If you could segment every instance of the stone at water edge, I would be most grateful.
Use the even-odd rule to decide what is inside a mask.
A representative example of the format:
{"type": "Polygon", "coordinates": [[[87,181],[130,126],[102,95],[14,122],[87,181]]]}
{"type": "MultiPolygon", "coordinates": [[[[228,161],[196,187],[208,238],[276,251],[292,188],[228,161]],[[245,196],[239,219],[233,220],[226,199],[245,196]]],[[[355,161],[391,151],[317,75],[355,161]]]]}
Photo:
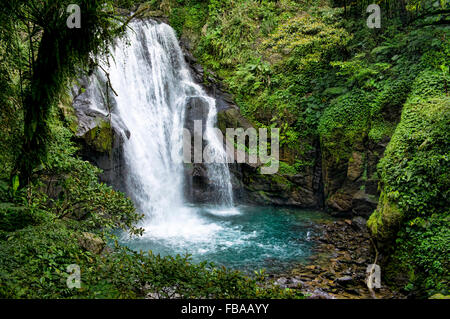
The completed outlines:
{"type": "Polygon", "coordinates": [[[352,219],[352,225],[351,225],[354,230],[358,231],[367,230],[367,225],[366,227],[367,221],[364,217],[358,216],[352,219]]]}
{"type": "Polygon", "coordinates": [[[335,281],[339,284],[343,285],[347,285],[353,283],[353,278],[350,276],[345,276],[343,277],[337,278],[335,281]]]}

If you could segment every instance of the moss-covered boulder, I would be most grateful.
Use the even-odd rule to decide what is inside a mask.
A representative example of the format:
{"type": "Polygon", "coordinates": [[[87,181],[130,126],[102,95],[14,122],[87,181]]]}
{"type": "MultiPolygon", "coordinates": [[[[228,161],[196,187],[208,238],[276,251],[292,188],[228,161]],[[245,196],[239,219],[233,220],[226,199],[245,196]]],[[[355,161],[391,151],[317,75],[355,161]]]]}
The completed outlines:
{"type": "Polygon", "coordinates": [[[376,210],[370,217],[367,224],[373,236],[377,238],[381,241],[386,241],[393,238],[397,233],[403,219],[403,212],[399,208],[397,203],[390,201],[388,195],[384,193],[382,193],[376,210]]]}
{"type": "Polygon", "coordinates": [[[80,236],[78,238],[79,245],[88,251],[94,254],[100,254],[103,250],[105,248],[106,244],[100,237],[92,233],[88,232],[82,232],[80,236]]]}
{"type": "Polygon", "coordinates": [[[97,125],[88,131],[82,136],[88,145],[92,147],[96,151],[102,153],[107,153],[111,152],[113,143],[113,131],[110,123],[107,119],[97,118],[97,125]]]}
{"type": "Polygon", "coordinates": [[[242,116],[238,108],[229,108],[218,113],[217,118],[218,124],[218,128],[223,132],[221,133],[226,134],[226,128],[242,128],[245,130],[254,126],[246,119],[246,118],[242,116]]]}
{"type": "MultiPolygon", "coordinates": [[[[416,89],[412,96],[405,105],[401,121],[396,130],[380,164],[383,195],[378,208],[372,217],[370,223],[373,234],[382,239],[388,239],[385,232],[380,232],[380,228],[392,229],[384,222],[394,225],[404,218],[411,219],[422,216],[428,216],[435,212],[441,212],[443,207],[449,207],[448,193],[450,186],[449,174],[450,136],[449,130],[450,124],[450,98],[444,95],[444,82],[442,78],[441,97],[433,96],[432,92],[423,92],[423,77],[430,77],[430,72],[424,72],[416,82],[416,89]]],[[[439,77],[438,73],[433,77],[439,77]]]]}
{"type": "Polygon", "coordinates": [[[368,178],[367,171],[373,163],[369,163],[369,153],[371,152],[367,138],[367,129],[370,116],[370,99],[372,95],[359,90],[344,94],[335,99],[325,111],[320,120],[318,130],[320,135],[324,190],[326,199],[326,206],[335,213],[343,215],[353,214],[366,216],[367,207],[372,205],[370,201],[362,204],[369,195],[375,196],[377,192],[366,193],[365,184],[368,178]],[[353,204],[355,200],[359,200],[358,210],[353,204]]]}

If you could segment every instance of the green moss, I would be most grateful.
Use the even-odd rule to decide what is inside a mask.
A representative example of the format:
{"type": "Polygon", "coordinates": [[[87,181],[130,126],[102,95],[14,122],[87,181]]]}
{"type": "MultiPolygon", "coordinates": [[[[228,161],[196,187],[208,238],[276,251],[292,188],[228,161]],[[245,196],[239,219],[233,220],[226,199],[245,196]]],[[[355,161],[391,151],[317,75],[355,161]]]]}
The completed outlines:
{"type": "Polygon", "coordinates": [[[395,132],[391,142],[386,150],[384,158],[380,161],[381,175],[384,186],[384,190],[390,193],[394,192],[398,194],[398,204],[408,212],[410,218],[434,212],[447,205],[448,201],[445,197],[448,193],[449,181],[448,177],[449,162],[447,156],[449,156],[449,144],[450,136],[448,131],[450,100],[447,96],[439,99],[430,99],[423,102],[414,97],[405,107],[401,121],[395,132]]]}
{"type": "Polygon", "coordinates": [[[376,143],[377,143],[381,142],[384,138],[388,138],[392,136],[394,132],[396,127],[396,123],[393,123],[385,121],[378,121],[372,123],[368,136],[370,140],[376,143]]]}
{"type": "Polygon", "coordinates": [[[370,217],[367,223],[367,225],[373,235],[377,238],[382,241],[388,240],[394,238],[401,225],[404,215],[396,203],[389,200],[389,196],[384,193],[380,195],[379,203],[377,209],[370,217]]]}
{"type": "Polygon", "coordinates": [[[417,97],[426,98],[441,96],[445,93],[445,86],[449,79],[449,73],[446,74],[440,70],[428,69],[422,72],[421,72],[414,82],[413,87],[413,96],[417,97]]]}
{"type": "Polygon", "coordinates": [[[444,295],[439,293],[437,294],[432,295],[429,299],[439,299],[441,300],[446,299],[450,299],[450,295],[444,295]]]}
{"type": "Polygon", "coordinates": [[[191,44],[195,44],[198,42],[199,36],[204,25],[206,21],[207,13],[207,4],[201,1],[192,0],[188,1],[183,1],[185,5],[176,5],[171,8],[169,15],[169,22],[176,32],[178,36],[183,36],[190,40],[191,44]]]}
{"type": "Polygon", "coordinates": [[[415,74],[408,75],[410,74],[404,75],[402,74],[400,78],[385,82],[380,92],[376,97],[371,108],[371,115],[376,118],[380,118],[386,121],[396,116],[388,116],[393,113],[398,113],[402,108],[411,90],[411,86],[414,78],[410,78],[415,74]]]}
{"type": "Polygon", "coordinates": [[[278,186],[286,190],[292,190],[294,187],[293,183],[289,181],[286,177],[282,176],[279,174],[275,174],[273,175],[269,175],[274,182],[278,184],[278,186]]]}
{"type": "Polygon", "coordinates": [[[295,167],[290,165],[287,163],[280,161],[279,164],[279,174],[284,175],[292,176],[297,174],[297,171],[295,167]]]}
{"type": "Polygon", "coordinates": [[[388,264],[385,267],[386,271],[386,279],[406,290],[413,291],[422,296],[429,296],[438,293],[446,295],[450,294],[450,274],[449,270],[450,264],[448,257],[450,253],[450,229],[447,227],[450,220],[450,212],[448,209],[446,212],[426,218],[416,219],[406,222],[404,224],[398,235],[391,253],[388,264]]]}
{"type": "Polygon", "coordinates": [[[367,134],[367,129],[369,121],[370,107],[370,95],[362,91],[354,90],[350,93],[344,94],[335,100],[325,111],[320,120],[318,130],[321,138],[322,146],[326,152],[330,154],[334,161],[336,162],[350,158],[353,148],[356,143],[361,143],[364,138],[367,134]]]}
{"type": "Polygon", "coordinates": [[[261,198],[267,201],[268,202],[270,202],[271,201],[269,197],[266,192],[261,190],[262,191],[259,191],[257,192],[261,198]]]}
{"type": "Polygon", "coordinates": [[[104,120],[99,120],[98,125],[89,131],[84,135],[85,141],[97,151],[104,153],[110,153],[112,149],[113,139],[113,133],[111,125],[108,121],[104,120]]]}
{"type": "Polygon", "coordinates": [[[245,130],[252,127],[251,123],[241,115],[238,109],[231,108],[217,113],[217,120],[218,128],[223,132],[221,133],[226,134],[226,128],[242,128],[245,130]]]}
{"type": "Polygon", "coordinates": [[[76,133],[78,129],[78,119],[75,113],[75,111],[72,104],[73,104],[72,96],[68,93],[67,92],[63,94],[62,93],[58,107],[60,108],[64,116],[64,118],[67,123],[68,128],[74,133],[76,133]]]}

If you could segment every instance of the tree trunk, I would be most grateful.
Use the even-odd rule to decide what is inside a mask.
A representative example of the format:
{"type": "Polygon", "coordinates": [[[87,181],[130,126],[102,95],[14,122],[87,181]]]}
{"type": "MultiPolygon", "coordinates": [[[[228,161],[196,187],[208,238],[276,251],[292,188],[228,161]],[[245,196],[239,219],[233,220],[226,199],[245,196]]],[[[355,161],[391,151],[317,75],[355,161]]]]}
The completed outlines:
{"type": "Polygon", "coordinates": [[[53,37],[48,32],[44,32],[41,39],[36,60],[34,64],[34,70],[29,88],[26,90],[24,100],[24,139],[22,147],[22,153],[18,165],[20,181],[22,186],[26,185],[30,180],[34,169],[45,159],[48,136],[48,125],[47,120],[62,83],[59,70],[59,63],[64,57],[59,55],[58,44],[57,37],[53,37]]]}

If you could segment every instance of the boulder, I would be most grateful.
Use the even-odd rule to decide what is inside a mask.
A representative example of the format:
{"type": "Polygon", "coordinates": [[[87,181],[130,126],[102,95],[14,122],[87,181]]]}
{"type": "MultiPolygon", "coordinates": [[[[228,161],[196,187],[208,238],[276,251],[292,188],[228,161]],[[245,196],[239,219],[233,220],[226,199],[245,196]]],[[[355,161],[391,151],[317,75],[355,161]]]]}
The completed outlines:
{"type": "Polygon", "coordinates": [[[102,153],[109,153],[112,151],[113,137],[113,130],[110,122],[105,119],[99,116],[96,120],[96,125],[81,136],[86,142],[90,146],[96,151],[102,153]]]}
{"type": "Polygon", "coordinates": [[[184,127],[190,131],[192,137],[194,137],[194,127],[195,121],[201,121],[202,127],[204,132],[209,112],[209,107],[208,102],[204,99],[200,97],[189,97],[186,103],[185,120],[184,127]]]}
{"type": "Polygon", "coordinates": [[[364,190],[359,190],[353,197],[351,204],[353,213],[357,216],[362,216],[366,218],[367,218],[374,212],[377,207],[378,203],[376,196],[372,195],[366,194],[364,190]]]}
{"type": "Polygon", "coordinates": [[[300,280],[295,278],[291,278],[290,282],[287,284],[287,288],[293,289],[297,289],[303,287],[304,282],[300,280]]]}
{"type": "Polygon", "coordinates": [[[354,182],[355,181],[362,176],[362,175],[364,171],[364,161],[363,154],[359,152],[353,152],[349,161],[347,169],[347,177],[350,181],[354,182]]]}
{"type": "Polygon", "coordinates": [[[230,108],[219,112],[217,117],[218,121],[218,126],[224,135],[226,134],[226,128],[242,128],[246,130],[254,127],[248,120],[241,115],[239,109],[235,108],[230,108]]]}
{"type": "Polygon", "coordinates": [[[308,298],[309,299],[336,299],[335,297],[319,289],[315,289],[308,298]]]}
{"type": "Polygon", "coordinates": [[[404,216],[403,211],[399,208],[398,204],[390,200],[386,194],[382,192],[377,208],[373,214],[370,217],[367,223],[368,228],[369,228],[372,235],[379,241],[379,245],[383,244],[387,245],[394,239],[403,220],[404,216]]]}
{"type": "Polygon", "coordinates": [[[214,189],[210,185],[207,172],[207,166],[203,163],[195,163],[194,153],[194,140],[198,140],[202,141],[202,149],[195,151],[202,152],[207,144],[203,137],[209,112],[209,106],[208,101],[200,97],[189,97],[186,102],[186,106],[184,128],[190,132],[191,136],[190,153],[191,163],[185,163],[185,187],[184,187],[186,199],[194,203],[209,203],[214,201],[214,189]],[[195,128],[196,122],[201,124],[201,131],[196,132],[195,128]]]}
{"type": "Polygon", "coordinates": [[[335,193],[329,198],[328,198],[326,202],[328,206],[335,210],[339,212],[347,212],[351,210],[352,206],[352,195],[347,193],[335,193]]]}
{"type": "Polygon", "coordinates": [[[87,250],[88,251],[94,254],[99,254],[102,252],[106,245],[104,241],[99,237],[96,235],[92,233],[87,232],[83,232],[79,238],[78,239],[80,246],[87,250]]]}
{"type": "MultiPolygon", "coordinates": [[[[123,143],[131,137],[131,133],[126,126],[114,112],[109,114],[106,110],[100,110],[103,106],[95,105],[96,99],[89,90],[83,89],[89,86],[90,78],[86,77],[79,80],[80,84],[72,88],[71,96],[72,96],[70,107],[76,119],[73,131],[78,138],[81,145],[80,155],[83,159],[92,163],[103,171],[100,175],[100,181],[108,184],[123,192],[126,191],[123,177],[126,173],[125,163],[123,153],[123,143]]],[[[114,105],[115,101],[111,99],[111,107],[114,111],[114,105]]],[[[97,78],[101,79],[100,74],[97,78]]],[[[111,96],[115,93],[110,92],[111,96]]],[[[69,114],[70,118],[73,114],[69,114]]]]}
{"type": "Polygon", "coordinates": [[[352,222],[351,227],[356,231],[362,231],[367,229],[367,220],[360,216],[359,216],[352,218],[352,222]]]}
{"type": "Polygon", "coordinates": [[[283,288],[284,288],[288,287],[286,286],[288,282],[288,279],[284,277],[282,277],[280,278],[275,281],[275,285],[277,285],[283,288]]]}
{"type": "Polygon", "coordinates": [[[353,278],[350,276],[342,276],[344,277],[340,277],[335,280],[336,282],[337,283],[341,285],[342,286],[346,286],[353,283],[353,278]]]}

